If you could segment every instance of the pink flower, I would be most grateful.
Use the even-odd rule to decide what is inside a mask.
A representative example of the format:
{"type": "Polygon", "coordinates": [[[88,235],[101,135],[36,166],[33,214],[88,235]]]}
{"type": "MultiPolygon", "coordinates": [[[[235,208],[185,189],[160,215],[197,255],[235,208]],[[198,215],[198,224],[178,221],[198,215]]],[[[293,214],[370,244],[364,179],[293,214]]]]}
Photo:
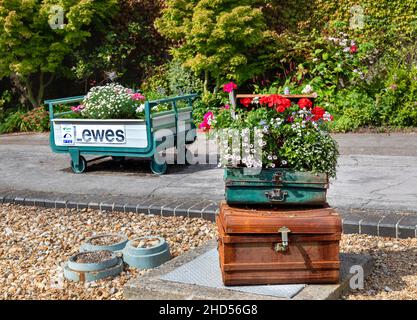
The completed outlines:
{"type": "Polygon", "coordinates": [[[138,93],[135,93],[131,95],[131,99],[137,101],[144,100],[145,98],[142,94],[138,93]]]}
{"type": "Polygon", "coordinates": [[[231,92],[236,89],[237,89],[237,85],[235,83],[231,82],[230,82],[226,84],[224,84],[223,88],[224,92],[230,93],[231,92]]]}
{"type": "Polygon", "coordinates": [[[200,129],[204,131],[208,131],[211,127],[206,121],[202,121],[204,122],[200,123],[199,128],[200,129]]]}
{"type": "Polygon", "coordinates": [[[71,109],[73,112],[77,113],[81,111],[81,110],[85,108],[84,107],[83,105],[80,105],[76,106],[72,106],[71,109]]]}
{"type": "Polygon", "coordinates": [[[209,111],[204,115],[204,119],[203,120],[201,124],[200,122],[199,129],[203,129],[201,130],[206,131],[210,130],[211,126],[211,123],[214,118],[214,116],[213,112],[209,111]]]}
{"type": "Polygon", "coordinates": [[[230,109],[230,105],[226,104],[224,107],[224,109],[228,109],[226,110],[230,109]]]}
{"type": "Polygon", "coordinates": [[[210,111],[208,112],[204,115],[204,122],[205,122],[210,125],[211,125],[212,120],[214,119],[214,115],[213,112],[210,111]]]}

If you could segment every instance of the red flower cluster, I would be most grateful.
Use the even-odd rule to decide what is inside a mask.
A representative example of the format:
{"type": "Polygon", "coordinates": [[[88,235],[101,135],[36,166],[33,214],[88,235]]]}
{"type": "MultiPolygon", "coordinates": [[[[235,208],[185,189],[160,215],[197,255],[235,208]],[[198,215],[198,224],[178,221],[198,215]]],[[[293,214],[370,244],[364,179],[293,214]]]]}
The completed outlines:
{"type": "Polygon", "coordinates": [[[311,111],[314,116],[313,117],[313,121],[317,121],[323,118],[324,113],[325,115],[325,110],[322,108],[318,106],[315,107],[311,110],[313,111],[311,111]]]}
{"type": "Polygon", "coordinates": [[[275,108],[277,112],[281,113],[291,106],[291,101],[288,99],[276,94],[271,94],[273,95],[266,96],[262,96],[259,101],[261,105],[266,105],[271,108],[275,108]]]}
{"type": "Polygon", "coordinates": [[[252,103],[252,99],[250,98],[242,98],[241,100],[240,98],[240,103],[247,108],[252,103]]]}
{"type": "Polygon", "coordinates": [[[310,108],[313,106],[313,105],[312,101],[306,98],[303,98],[298,101],[298,104],[301,109],[310,108]]]}
{"type": "Polygon", "coordinates": [[[357,53],[358,47],[356,45],[352,45],[350,48],[350,52],[353,54],[357,53]]]}

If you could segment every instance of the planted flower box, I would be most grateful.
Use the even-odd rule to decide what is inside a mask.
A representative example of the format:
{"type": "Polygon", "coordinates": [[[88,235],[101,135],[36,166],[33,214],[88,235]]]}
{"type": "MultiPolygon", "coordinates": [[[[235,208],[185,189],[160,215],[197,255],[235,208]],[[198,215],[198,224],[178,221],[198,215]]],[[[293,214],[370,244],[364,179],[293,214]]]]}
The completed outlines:
{"type": "Polygon", "coordinates": [[[194,139],[189,139],[194,128],[192,113],[192,101],[197,95],[193,94],[151,101],[145,100],[145,97],[119,85],[110,84],[102,87],[95,87],[85,96],[51,100],[45,101],[49,105],[51,125],[50,144],[53,151],[59,153],[69,153],[71,157],[71,168],[76,173],[84,173],[87,168],[87,161],[83,155],[92,155],[109,156],[115,159],[121,159],[125,157],[138,157],[151,159],[150,165],[152,171],[156,174],[164,174],[167,170],[167,163],[156,160],[157,149],[163,142],[165,138],[173,142],[175,148],[179,143],[191,143],[194,139]],[[76,103],[81,103],[70,111],[55,113],[55,108],[76,103]]]}
{"type": "Polygon", "coordinates": [[[230,103],[222,108],[209,110],[205,115],[199,127],[203,130],[215,133],[218,139],[220,155],[219,165],[224,167],[225,193],[227,204],[234,205],[260,205],[264,204],[282,206],[290,205],[321,206],[326,205],[326,192],[328,188],[329,177],[335,177],[338,154],[338,145],[330,133],[329,123],[334,119],[325,109],[315,104],[316,94],[309,93],[288,95],[272,94],[239,94],[235,96],[233,90],[237,88],[232,82],[224,86],[224,91],[228,93],[230,103]]]}
{"type": "Polygon", "coordinates": [[[253,174],[246,172],[244,168],[230,168],[225,168],[224,174],[226,202],[231,205],[253,204],[260,205],[268,204],[275,205],[307,205],[320,206],[326,204],[326,194],[328,186],[328,176],[324,173],[316,174],[309,172],[303,172],[280,168],[262,169],[259,173],[253,174]]]}

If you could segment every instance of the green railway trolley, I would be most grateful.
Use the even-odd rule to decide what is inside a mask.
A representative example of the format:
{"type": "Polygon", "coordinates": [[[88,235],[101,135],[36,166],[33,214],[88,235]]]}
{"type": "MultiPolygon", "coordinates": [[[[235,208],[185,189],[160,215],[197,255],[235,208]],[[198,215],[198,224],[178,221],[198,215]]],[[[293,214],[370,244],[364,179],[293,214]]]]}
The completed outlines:
{"type": "Polygon", "coordinates": [[[50,135],[50,145],[54,153],[69,153],[71,160],[71,167],[74,173],[82,173],[86,171],[88,162],[83,155],[96,155],[101,157],[112,157],[117,160],[126,157],[137,157],[150,159],[150,168],[154,174],[165,174],[169,165],[156,157],[157,147],[163,144],[164,139],[158,136],[158,132],[162,132],[165,137],[170,135],[174,142],[174,148],[180,143],[188,144],[195,141],[196,137],[192,113],[192,104],[197,95],[190,94],[175,97],[145,102],[145,119],[112,119],[108,120],[68,118],[64,116],[74,113],[70,111],[55,113],[55,107],[64,105],[75,104],[83,100],[84,96],[71,97],[44,101],[49,105],[49,111],[51,128],[50,135]],[[151,109],[160,104],[169,104],[172,108],[168,111],[152,113],[151,109]]]}

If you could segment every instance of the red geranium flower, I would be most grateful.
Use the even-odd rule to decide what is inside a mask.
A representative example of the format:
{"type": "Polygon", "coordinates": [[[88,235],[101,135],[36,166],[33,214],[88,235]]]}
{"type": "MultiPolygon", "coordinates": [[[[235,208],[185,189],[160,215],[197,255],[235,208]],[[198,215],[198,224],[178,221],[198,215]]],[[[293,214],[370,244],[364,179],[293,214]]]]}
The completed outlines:
{"type": "Polygon", "coordinates": [[[306,98],[303,98],[298,101],[298,104],[301,109],[310,108],[313,106],[313,105],[312,101],[306,98]]]}
{"type": "Polygon", "coordinates": [[[263,96],[259,99],[259,103],[262,105],[268,105],[269,107],[270,97],[271,96],[263,96]]]}
{"type": "Polygon", "coordinates": [[[326,111],[322,108],[318,106],[315,107],[311,110],[313,111],[311,111],[314,116],[313,117],[313,121],[319,121],[317,120],[322,119],[325,112],[326,111]]]}
{"type": "Polygon", "coordinates": [[[358,48],[356,45],[352,45],[350,48],[350,52],[353,54],[357,52],[358,48]]]}
{"type": "Polygon", "coordinates": [[[247,108],[252,103],[252,99],[250,98],[242,98],[241,100],[240,98],[240,103],[247,108]]]}
{"type": "Polygon", "coordinates": [[[277,103],[276,111],[281,113],[285,111],[287,108],[291,107],[291,102],[290,100],[285,98],[282,98],[278,100],[278,105],[277,103]]]}
{"type": "Polygon", "coordinates": [[[280,95],[276,94],[273,94],[269,96],[262,96],[259,101],[261,105],[266,105],[271,108],[275,108],[277,112],[283,112],[288,108],[291,106],[291,102],[288,98],[284,98],[280,95]]]}

